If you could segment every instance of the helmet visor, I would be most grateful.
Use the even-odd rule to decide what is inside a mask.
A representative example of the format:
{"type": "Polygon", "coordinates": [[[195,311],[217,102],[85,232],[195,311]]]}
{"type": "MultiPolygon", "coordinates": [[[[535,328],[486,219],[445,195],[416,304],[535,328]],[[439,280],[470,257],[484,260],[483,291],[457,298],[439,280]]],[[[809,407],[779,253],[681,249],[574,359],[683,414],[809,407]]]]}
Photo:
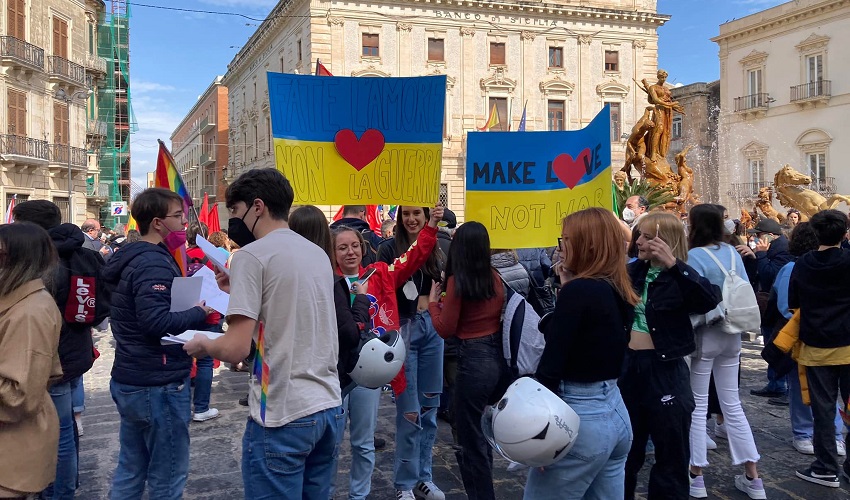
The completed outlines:
{"type": "Polygon", "coordinates": [[[481,428],[485,438],[491,447],[507,460],[513,462],[515,461],[503,451],[496,441],[494,436],[493,421],[494,417],[498,412],[493,406],[487,405],[482,413],[481,422],[481,428]]]}

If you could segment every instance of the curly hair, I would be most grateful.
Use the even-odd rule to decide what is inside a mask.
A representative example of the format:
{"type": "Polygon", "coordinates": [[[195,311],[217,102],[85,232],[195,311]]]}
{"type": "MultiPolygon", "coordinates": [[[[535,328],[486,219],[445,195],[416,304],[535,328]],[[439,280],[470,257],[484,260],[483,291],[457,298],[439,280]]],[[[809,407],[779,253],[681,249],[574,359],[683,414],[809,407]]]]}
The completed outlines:
{"type": "Polygon", "coordinates": [[[801,222],[796,225],[791,233],[789,244],[789,252],[795,257],[799,257],[810,251],[818,250],[819,246],[817,234],[808,222],[801,222]]]}

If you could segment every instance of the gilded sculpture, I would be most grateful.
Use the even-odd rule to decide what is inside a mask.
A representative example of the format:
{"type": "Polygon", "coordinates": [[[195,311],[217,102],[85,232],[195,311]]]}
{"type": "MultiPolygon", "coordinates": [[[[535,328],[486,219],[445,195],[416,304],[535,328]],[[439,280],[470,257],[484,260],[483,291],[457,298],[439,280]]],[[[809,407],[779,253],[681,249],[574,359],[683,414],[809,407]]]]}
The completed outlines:
{"type": "Polygon", "coordinates": [[[785,221],[785,215],[777,211],[773,206],[773,187],[766,186],[759,189],[758,195],[755,204],[756,213],[760,212],[762,217],[772,219],[781,224],[785,221]]]}
{"type": "Polygon", "coordinates": [[[804,186],[809,186],[812,182],[811,177],[803,174],[786,164],[786,165],[775,174],[774,181],[778,201],[785,207],[797,209],[801,214],[801,220],[807,220],[816,213],[823,210],[836,208],[842,202],[850,206],[850,195],[834,194],[826,198],[817,192],[804,186]]]}

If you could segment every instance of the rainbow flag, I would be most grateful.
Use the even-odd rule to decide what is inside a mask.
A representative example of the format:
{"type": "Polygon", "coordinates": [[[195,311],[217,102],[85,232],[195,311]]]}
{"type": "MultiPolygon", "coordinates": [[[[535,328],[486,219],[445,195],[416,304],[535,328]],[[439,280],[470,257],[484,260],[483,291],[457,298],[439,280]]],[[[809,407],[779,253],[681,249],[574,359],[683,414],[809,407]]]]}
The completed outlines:
{"type": "MultiPolygon", "coordinates": [[[[189,217],[189,210],[193,208],[193,201],[177,169],[173,158],[164,143],[159,139],[159,149],[155,174],[155,187],[168,189],[183,197],[184,213],[187,218],[189,217]]],[[[172,253],[172,255],[180,268],[182,275],[186,277],[188,265],[188,258],[185,246],[179,248],[172,253]]]]}
{"type": "Polygon", "coordinates": [[[500,124],[500,121],[497,109],[495,104],[491,107],[491,111],[487,121],[484,126],[478,129],[480,131],[488,131],[495,126],[500,124]]]}
{"type": "Polygon", "coordinates": [[[253,367],[252,374],[260,384],[261,389],[260,400],[260,414],[262,423],[265,424],[265,416],[267,401],[269,380],[270,376],[269,366],[264,358],[264,322],[259,322],[258,338],[256,345],[256,350],[253,367]]]}

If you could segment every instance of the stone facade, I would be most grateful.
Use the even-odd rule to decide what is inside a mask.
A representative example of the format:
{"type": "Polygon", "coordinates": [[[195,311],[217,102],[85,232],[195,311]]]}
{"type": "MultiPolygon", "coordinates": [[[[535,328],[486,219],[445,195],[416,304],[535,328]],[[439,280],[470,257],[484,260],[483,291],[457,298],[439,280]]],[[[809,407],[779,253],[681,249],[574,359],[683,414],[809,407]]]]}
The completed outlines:
{"type": "Polygon", "coordinates": [[[222,180],[223,173],[228,161],[228,89],[222,83],[223,76],[217,76],[171,135],[171,151],[181,175],[192,197],[200,208],[204,193],[208,194],[210,203],[223,202],[225,186],[222,180]]]}
{"type": "Polygon", "coordinates": [[[720,203],[718,172],[718,151],[717,132],[720,109],[720,89],[719,80],[708,83],[697,83],[671,88],[672,98],[680,103],[685,110],[685,115],[674,115],[671,145],[667,159],[675,170],[674,156],[690,145],[691,147],[687,155],[687,163],[694,171],[694,192],[700,196],[700,202],[720,203]]]}
{"type": "Polygon", "coordinates": [[[721,25],[719,36],[712,40],[719,44],[721,73],[720,164],[719,174],[721,201],[733,212],[743,207],[750,208],[759,188],[772,185],[775,173],[786,164],[813,178],[812,188],[826,195],[836,192],[850,195],[850,170],[845,159],[850,158],[850,128],[846,117],[850,114],[850,60],[842,51],[850,42],[850,0],[797,0],[721,25]]]}
{"type": "Polygon", "coordinates": [[[585,126],[607,102],[619,106],[619,129],[612,132],[613,165],[623,165],[625,146],[622,134],[640,115],[647,99],[632,80],[654,79],[657,66],[657,28],[670,18],[656,13],[656,0],[615,0],[549,1],[532,6],[520,1],[427,3],[419,0],[357,2],[306,0],[283,0],[271,11],[272,20],[264,22],[230,63],[223,83],[229,88],[230,130],[230,163],[227,175],[229,179],[248,169],[273,166],[266,71],[312,73],[318,58],[334,76],[413,76],[439,74],[448,75],[443,153],[441,200],[463,218],[465,143],[466,132],[482,126],[493,105],[500,106],[501,126],[515,130],[527,102],[527,130],[546,130],[551,126],[574,130],[585,126]]]}
{"type": "Polygon", "coordinates": [[[96,154],[89,154],[86,105],[95,98],[86,89],[105,72],[105,62],[96,56],[96,44],[92,44],[89,37],[104,6],[102,0],[6,0],[0,3],[0,98],[0,178],[0,211],[5,221],[5,211],[12,196],[17,195],[18,201],[48,199],[59,205],[63,213],[63,220],[81,224],[85,218],[97,216],[96,193],[87,193],[87,177],[97,174],[96,154]],[[69,183],[72,201],[69,214],[69,183]],[[69,181],[69,158],[71,174],[69,181]]]}

